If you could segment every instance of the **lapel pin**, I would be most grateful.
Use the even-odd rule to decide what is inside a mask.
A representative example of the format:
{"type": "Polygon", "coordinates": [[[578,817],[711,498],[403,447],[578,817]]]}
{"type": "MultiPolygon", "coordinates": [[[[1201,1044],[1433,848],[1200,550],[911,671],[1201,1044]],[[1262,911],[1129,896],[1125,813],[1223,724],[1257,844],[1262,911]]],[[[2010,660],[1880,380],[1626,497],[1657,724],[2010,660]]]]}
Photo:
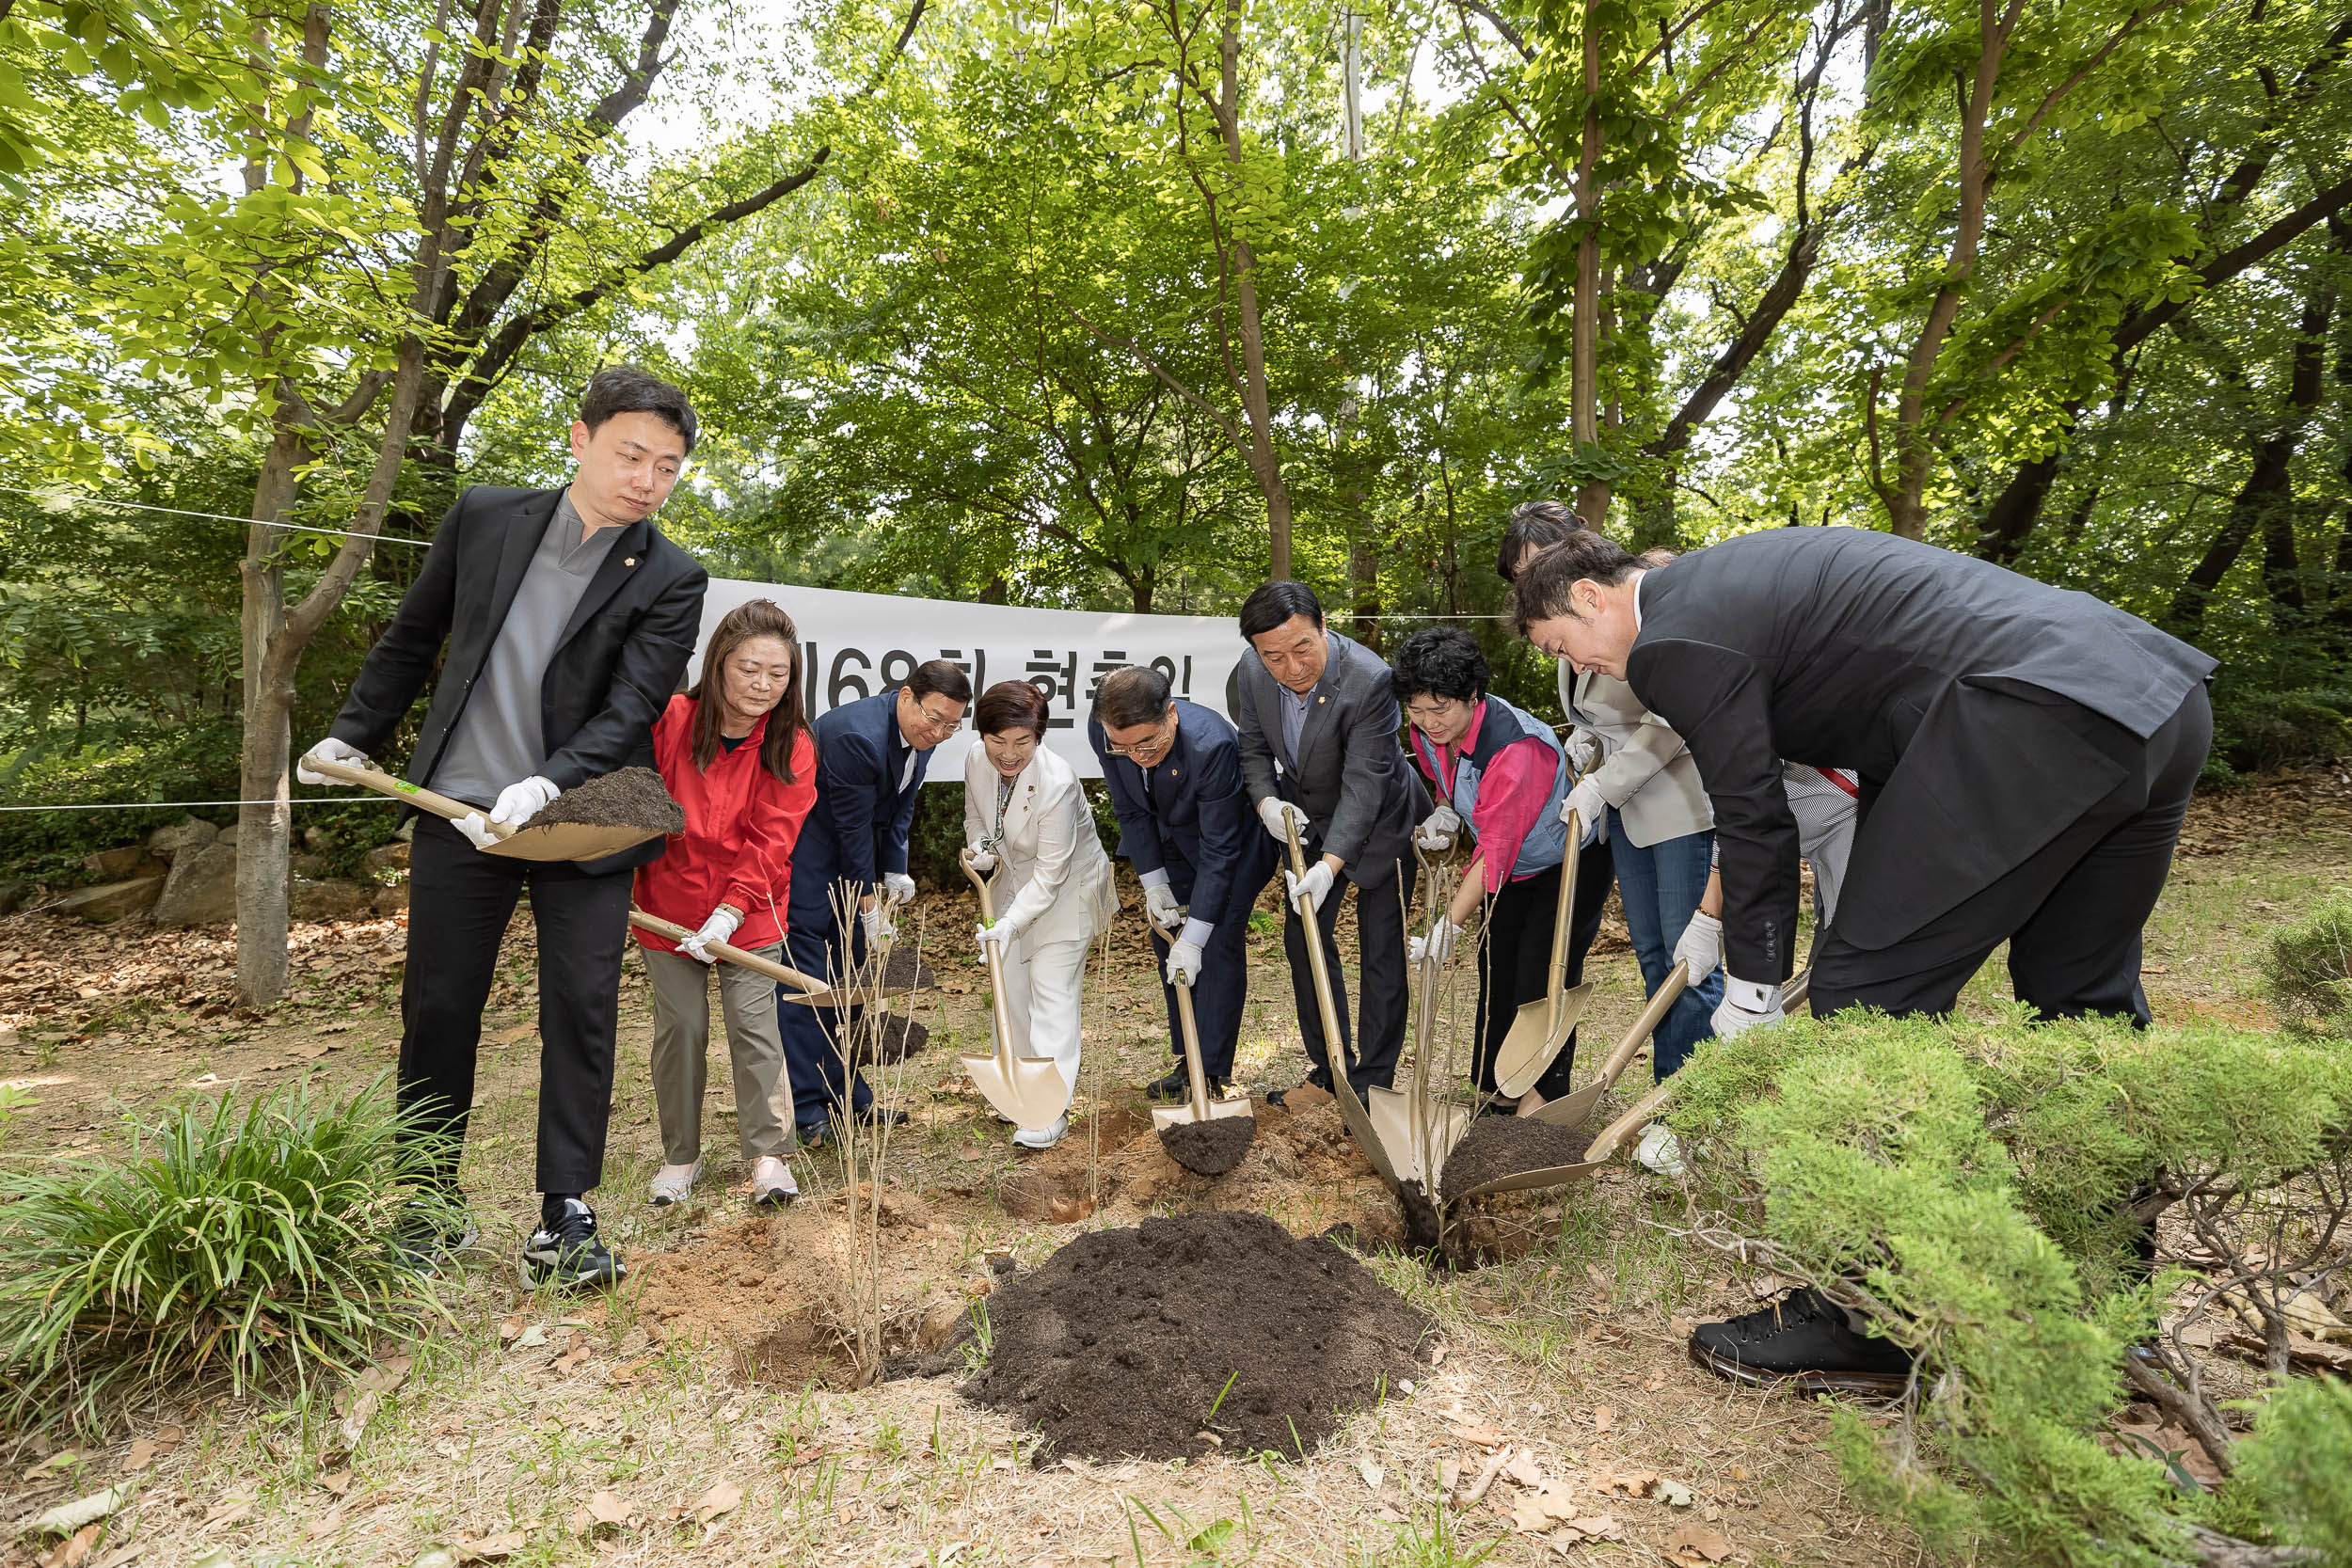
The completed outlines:
{"type": "Polygon", "coordinates": [[[625,567],[633,567],[636,563],[636,558],[632,557],[627,557],[624,562],[625,567]]]}

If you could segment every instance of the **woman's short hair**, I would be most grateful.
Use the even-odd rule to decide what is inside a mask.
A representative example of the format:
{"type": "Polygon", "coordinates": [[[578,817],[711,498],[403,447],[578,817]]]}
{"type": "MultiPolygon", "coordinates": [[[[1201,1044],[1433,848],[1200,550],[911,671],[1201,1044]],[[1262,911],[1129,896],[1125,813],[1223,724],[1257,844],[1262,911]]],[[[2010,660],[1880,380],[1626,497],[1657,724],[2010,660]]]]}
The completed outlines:
{"type": "Polygon", "coordinates": [[[1049,701],[1043,692],[1029,680],[1016,679],[994,683],[980,697],[975,713],[976,728],[982,736],[1000,734],[1010,730],[1026,729],[1041,742],[1045,738],[1049,724],[1049,701]]]}
{"type": "Polygon", "coordinates": [[[1459,701],[1475,701],[1486,693],[1491,678],[1489,667],[1473,636],[1458,626],[1438,626],[1415,632],[1398,648],[1392,663],[1391,689],[1400,705],[1422,694],[1459,701]]]}
{"type": "Polygon", "coordinates": [[[1522,502],[1514,508],[1501,543],[1497,565],[1498,574],[1506,582],[1515,582],[1518,574],[1520,558],[1531,548],[1540,550],[1567,540],[1574,532],[1589,530],[1584,520],[1565,503],[1550,499],[1522,502]]]}
{"type": "Polygon", "coordinates": [[[1147,723],[1157,723],[1164,718],[1170,702],[1170,684],[1166,673],[1150,665],[1129,665],[1106,673],[1098,686],[1093,705],[1093,718],[1106,729],[1125,729],[1147,723]]]}
{"type": "Polygon", "coordinates": [[[1512,610],[1518,630],[1523,637],[1534,623],[1563,617],[1581,619],[1574,606],[1570,591],[1576,582],[1588,579],[1606,587],[1622,582],[1644,566],[1643,561],[1604,536],[1585,529],[1537,554],[1514,587],[1512,610]]]}

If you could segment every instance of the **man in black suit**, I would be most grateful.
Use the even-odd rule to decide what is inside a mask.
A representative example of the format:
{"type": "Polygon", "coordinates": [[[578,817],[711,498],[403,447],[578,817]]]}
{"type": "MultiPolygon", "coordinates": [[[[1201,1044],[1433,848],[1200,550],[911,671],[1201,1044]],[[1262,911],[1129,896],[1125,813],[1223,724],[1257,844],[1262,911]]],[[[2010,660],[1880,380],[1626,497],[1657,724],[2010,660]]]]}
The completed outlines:
{"type": "Polygon", "coordinates": [[[1174,986],[1192,986],[1203,1070],[1213,1093],[1224,1093],[1232,1077],[1248,988],[1247,935],[1256,897],[1272,872],[1276,856],[1253,823],[1234,727],[1212,710],[1172,696],[1167,675],[1151,666],[1126,666],[1103,676],[1088,728],[1120,828],[1119,853],[1129,861],[1143,886],[1152,947],[1164,969],[1164,990],[1175,1062],[1169,1072],[1146,1086],[1152,1098],[1182,1101],[1189,1094],[1174,986]],[[1161,929],[1175,923],[1180,909],[1187,913],[1172,942],[1161,929]]]}
{"type": "MultiPolygon", "coordinates": [[[[1814,952],[1810,1005],[1818,1017],[1861,1003],[1899,1015],[1949,1013],[1972,974],[2006,940],[2014,993],[2044,1018],[2108,1014],[2150,1021],[2139,976],[2142,927],[2164,885],[2184,813],[2210,744],[2209,657],[2112,607],[1959,554],[1870,531],[1820,528],[1744,534],[1651,570],[1605,537],[1584,532],[1537,556],[1517,587],[1519,627],[1544,651],[1621,677],[1688,741],[1712,804],[1720,850],[1727,988],[1714,1025],[1725,1037],[1781,1018],[1780,985],[1791,974],[1798,897],[1798,832],[1782,785],[1782,759],[1859,773],[1858,825],[1836,922],[1814,952]]],[[[1910,1357],[1807,1288],[1756,1314],[1698,1327],[1692,1355],[1719,1375],[1820,1388],[1899,1390],[1910,1357]]]]}
{"type": "Polygon", "coordinates": [[[1275,581],[1254,590],[1239,612],[1240,632],[1251,646],[1229,682],[1228,702],[1240,736],[1242,766],[1254,808],[1286,865],[1289,821],[1295,823],[1308,865],[1303,879],[1285,870],[1285,942],[1312,1085],[1329,1088],[1329,1058],[1295,897],[1311,894],[1344,1053],[1349,1048],[1347,1004],[1335,938],[1341,878],[1358,887],[1360,1008],[1349,1077],[1357,1091],[1391,1085],[1407,1022],[1405,915],[1418,873],[1409,847],[1415,826],[1430,809],[1428,797],[1399,742],[1402,717],[1387,664],[1368,649],[1327,628],[1318,597],[1301,581],[1275,581]]]}
{"type": "MultiPolygon", "coordinates": [[[[675,690],[696,641],[707,573],[652,525],[695,442],[696,418],[683,393],[636,367],[613,367],[591,379],[569,438],[578,471],[563,489],[469,488],[445,516],[416,581],[369,656],[328,735],[305,756],[360,765],[389,738],[441,659],[440,674],[406,778],[481,808],[490,821],[519,826],[565,789],[626,766],[654,767],[650,725],[675,690]]],[[[437,1179],[453,1196],[473,1086],[481,1022],[504,930],[526,885],[538,934],[541,1063],[536,1163],[543,1221],[524,1248],[520,1272],[531,1286],[612,1284],[626,1269],[601,1241],[584,1195],[600,1182],[613,1074],[618,990],[633,870],[662,853],[662,839],[591,863],[537,863],[480,853],[494,839],[482,819],[418,816],[414,836],[398,1100],[433,1140],[437,1179]]],[[[428,1271],[474,1239],[470,1226],[453,1231],[421,1210],[396,1241],[412,1264],[428,1271]]]]}

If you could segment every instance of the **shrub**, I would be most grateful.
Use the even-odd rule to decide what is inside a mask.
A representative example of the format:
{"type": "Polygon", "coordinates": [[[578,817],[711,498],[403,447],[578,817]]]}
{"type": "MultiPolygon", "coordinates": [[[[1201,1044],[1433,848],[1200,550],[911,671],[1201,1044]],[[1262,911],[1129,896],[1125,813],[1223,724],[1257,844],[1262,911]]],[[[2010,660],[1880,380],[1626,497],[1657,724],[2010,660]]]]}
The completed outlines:
{"type": "Polygon", "coordinates": [[[2240,1449],[2246,1479],[2265,1500],[2284,1542],[2320,1553],[2318,1562],[2328,1568],[2352,1568],[2352,1385],[2326,1379],[2296,1382],[2274,1394],[2258,1431],[2240,1449]]]}
{"type": "Polygon", "coordinates": [[[2352,896],[2340,896],[2322,905],[2304,924],[2275,933],[2265,965],[2266,990],[2282,1024],[2300,1035],[2352,1038],[2352,896]]]}
{"type": "Polygon", "coordinates": [[[389,1243],[402,1206],[420,1199],[423,1144],[397,1139],[401,1124],[381,1079],[344,1103],[322,1106],[305,1083],[239,1104],[234,1095],[173,1109],[140,1128],[123,1159],[94,1165],[47,1165],[0,1178],[0,1422],[101,1428],[109,1406],[180,1380],[226,1371],[236,1389],[265,1381],[304,1386],[325,1372],[347,1373],[370,1360],[380,1335],[412,1333],[439,1309],[425,1283],[397,1264],[389,1243]]]}
{"type": "MultiPolygon", "coordinates": [[[[2107,1449],[2097,1434],[2129,1383],[2211,1434],[2225,1466],[2233,1445],[2185,1350],[2156,1332],[2160,1306],[2178,1287],[2207,1307],[2228,1281],[2169,1271],[2151,1253],[2148,1213],[2169,1204],[2190,1243],[2213,1257],[2250,1259],[2232,1287],[2272,1326],[2275,1369],[2285,1371],[2285,1304],[2302,1281],[2346,1264],[2352,1066],[2340,1051],[2286,1037],[2211,1029],[2137,1033],[2118,1022],[2030,1025],[2022,1007],[1992,1022],[1899,1021],[1860,1011],[1711,1042],[1688,1069],[1673,1123],[1709,1151],[1700,1239],[1819,1286],[1918,1353],[1920,1371],[1891,1430],[1841,1416],[1836,1438],[1849,1483],[1863,1499],[1903,1517],[1933,1551],[1964,1552],[1989,1538],[2008,1561],[2147,1566],[2197,1556],[2191,1533],[2210,1517],[2243,1517],[2178,1491],[2163,1467],[2107,1449]]],[[[2260,1505],[2300,1494],[2250,1481],[2230,1500],[2260,1505]]]]}

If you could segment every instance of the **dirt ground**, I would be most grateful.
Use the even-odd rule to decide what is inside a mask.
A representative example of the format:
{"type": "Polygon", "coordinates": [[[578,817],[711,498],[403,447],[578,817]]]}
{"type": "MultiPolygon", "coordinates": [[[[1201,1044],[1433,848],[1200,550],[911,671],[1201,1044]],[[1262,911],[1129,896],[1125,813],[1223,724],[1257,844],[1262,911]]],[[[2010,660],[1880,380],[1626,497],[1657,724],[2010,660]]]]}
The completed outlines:
{"type": "MultiPolygon", "coordinates": [[[[725,1074],[715,1070],[705,1119],[711,1173],[691,1206],[649,1211],[644,1186],[660,1159],[645,1068],[651,1027],[638,964],[626,975],[612,1147],[598,1209],[631,1274],[610,1297],[533,1297],[517,1290],[512,1258],[536,1210],[528,1184],[535,1093],[533,948],[526,911],[509,935],[489,1011],[465,1181],[485,1230],[443,1331],[386,1352],[373,1419],[346,1452],[340,1407],[235,1400],[216,1387],[135,1416],[110,1445],[59,1450],[36,1438],[0,1447],[8,1520],[121,1482],[138,1494],[78,1566],[665,1562],[975,1565],[1465,1563],[1491,1546],[1491,1562],[1913,1564],[1918,1547],[1850,1502],[1821,1445],[1826,1408],[1715,1381],[1683,1359],[1691,1322],[1745,1308],[1779,1287],[1668,1238],[1680,1190],[1620,1165],[1574,1189],[1483,1200],[1476,1239],[1506,1259],[1474,1273],[1437,1277],[1394,1253],[1400,1216],[1327,1103],[1258,1110],[1259,1136],[1234,1171],[1203,1179],[1166,1157],[1137,1089],[1168,1057],[1133,889],[1088,982],[1085,1060],[1073,1136],[1042,1155],[1018,1150],[955,1063],[986,1043],[984,973],[971,954],[969,897],[927,893],[916,909],[941,988],[919,1000],[930,1048],[871,1081],[913,1117],[887,1145],[878,1202],[833,1152],[795,1159],[803,1200],[772,1218],[747,1211],[725,1074]],[[937,1349],[1001,1281],[1087,1230],[1164,1213],[1254,1209],[1302,1236],[1346,1225],[1372,1269],[1437,1323],[1438,1363],[1308,1455],[1223,1452],[1187,1461],[1029,1464],[1035,1435],[960,1399],[955,1374],[857,1385],[842,1331],[875,1318],[891,1352],[937,1349]]],[[[232,933],[64,924],[36,913],[0,920],[0,1155],[14,1161],[88,1158],[121,1147],[130,1118],[180,1097],[266,1088],[303,1075],[345,1090],[392,1068],[404,929],[392,920],[296,927],[293,990],[265,1020],[231,1010],[232,933]]],[[[2198,801],[2147,946],[2146,982],[2160,1020],[2265,1022],[2256,961],[2265,930],[2352,879],[2352,779],[2306,772],[2198,801]]],[[[1239,1076],[1258,1095],[1298,1083],[1305,1064],[1272,915],[1253,937],[1239,1076]]],[[[1583,1060],[1639,1011],[1639,978],[1620,933],[1596,955],[1583,1060]]],[[[1467,983],[1441,997],[1438,1037],[1456,1057],[1470,1011],[1467,983]]],[[[1986,1006],[2005,993],[1997,955],[1966,998],[1986,1006]]],[[[0,1548],[0,1565],[45,1560],[22,1544],[0,1548]]]]}

